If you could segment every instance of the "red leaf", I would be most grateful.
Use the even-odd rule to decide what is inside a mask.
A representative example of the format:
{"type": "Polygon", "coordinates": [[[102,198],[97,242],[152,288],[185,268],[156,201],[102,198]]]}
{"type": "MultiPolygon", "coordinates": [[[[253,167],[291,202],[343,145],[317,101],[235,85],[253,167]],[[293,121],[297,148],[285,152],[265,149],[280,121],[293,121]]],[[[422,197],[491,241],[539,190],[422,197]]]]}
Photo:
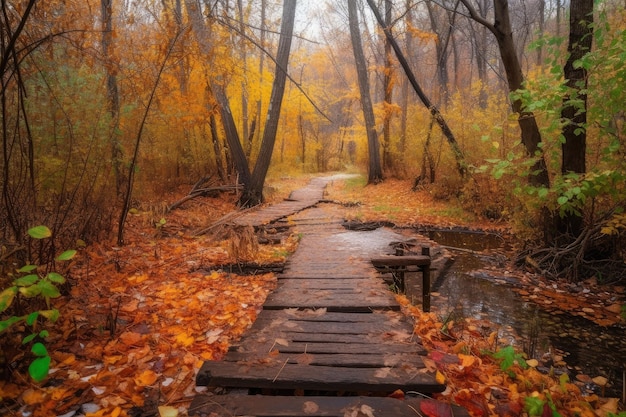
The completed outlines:
{"type": "Polygon", "coordinates": [[[420,409],[423,413],[429,417],[453,417],[453,412],[451,407],[449,404],[441,402],[431,399],[425,399],[420,402],[420,409]]]}

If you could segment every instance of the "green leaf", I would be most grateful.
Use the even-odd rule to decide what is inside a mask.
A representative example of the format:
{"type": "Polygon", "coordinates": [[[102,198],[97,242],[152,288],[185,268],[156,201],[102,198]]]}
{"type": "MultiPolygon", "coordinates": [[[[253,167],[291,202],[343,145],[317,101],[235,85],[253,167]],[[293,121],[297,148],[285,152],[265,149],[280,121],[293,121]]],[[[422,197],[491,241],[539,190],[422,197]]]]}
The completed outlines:
{"type": "Polygon", "coordinates": [[[44,338],[48,337],[49,336],[49,332],[47,330],[43,330],[39,332],[39,337],[44,338]]]}
{"type": "Polygon", "coordinates": [[[48,352],[46,348],[41,342],[36,342],[31,349],[32,353],[39,357],[43,357],[48,355],[48,352]]]}
{"type": "Polygon", "coordinates": [[[26,265],[19,269],[18,268],[18,272],[23,273],[27,273],[37,269],[39,267],[36,265],[26,265]]]}
{"type": "Polygon", "coordinates": [[[45,297],[53,298],[57,298],[61,295],[57,287],[52,283],[48,281],[43,281],[42,279],[37,285],[37,286],[40,290],[41,295],[45,297]]]}
{"type": "Polygon", "coordinates": [[[62,284],[66,282],[66,279],[61,275],[55,272],[50,272],[46,277],[49,281],[60,284],[62,284]]]}
{"type": "Polygon", "coordinates": [[[505,347],[501,349],[492,356],[497,359],[502,360],[500,366],[503,371],[509,369],[513,365],[515,358],[515,352],[513,347],[509,345],[509,346],[505,347]]]}
{"type": "Polygon", "coordinates": [[[28,229],[28,233],[32,238],[37,239],[42,239],[47,238],[52,236],[52,232],[51,231],[48,227],[44,226],[38,226],[28,229]]]}
{"type": "Polygon", "coordinates": [[[36,334],[32,334],[30,335],[25,337],[22,341],[22,345],[24,345],[32,341],[36,336],[36,334]]]}
{"type": "Polygon", "coordinates": [[[27,316],[26,321],[27,325],[32,326],[35,322],[37,319],[39,315],[39,313],[40,312],[36,311],[31,313],[27,316]]]}
{"type": "Polygon", "coordinates": [[[23,317],[19,317],[13,316],[8,319],[3,321],[0,321],[0,332],[4,331],[5,330],[14,324],[21,321],[23,317]]]}
{"type": "Polygon", "coordinates": [[[562,196],[558,198],[557,201],[559,205],[563,205],[567,203],[569,199],[568,198],[567,196],[562,196]]]}
{"type": "Polygon", "coordinates": [[[19,278],[14,281],[14,284],[20,287],[24,287],[29,286],[34,284],[39,280],[39,276],[35,274],[30,274],[19,278]]]}
{"type": "Polygon", "coordinates": [[[16,294],[17,294],[17,289],[16,285],[11,287],[7,288],[0,293],[0,313],[5,311],[12,303],[16,294]]]}
{"type": "Polygon", "coordinates": [[[524,397],[525,408],[527,412],[528,412],[529,416],[540,416],[542,415],[545,402],[537,397],[524,397]]]}
{"type": "Polygon", "coordinates": [[[57,257],[56,260],[61,261],[65,261],[70,260],[76,255],[77,251],[75,250],[68,250],[64,252],[57,257]]]}
{"type": "Polygon", "coordinates": [[[41,290],[39,286],[37,285],[30,285],[32,286],[25,287],[21,287],[19,288],[19,292],[24,296],[28,298],[31,298],[37,296],[41,294],[41,290]]]}
{"type": "Polygon", "coordinates": [[[52,309],[48,310],[41,310],[39,313],[44,317],[52,322],[56,322],[56,321],[59,317],[59,311],[56,309],[52,309]]]}
{"type": "Polygon", "coordinates": [[[29,368],[29,373],[32,379],[36,381],[36,382],[40,382],[44,380],[48,375],[51,360],[50,356],[46,356],[35,359],[30,365],[29,368]]]}

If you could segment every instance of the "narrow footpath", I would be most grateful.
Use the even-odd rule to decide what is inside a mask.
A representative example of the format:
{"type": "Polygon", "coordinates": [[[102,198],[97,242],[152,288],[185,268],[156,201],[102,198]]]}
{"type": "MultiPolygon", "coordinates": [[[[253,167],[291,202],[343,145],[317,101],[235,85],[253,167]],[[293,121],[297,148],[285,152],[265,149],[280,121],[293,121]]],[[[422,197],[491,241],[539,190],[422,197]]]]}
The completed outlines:
{"type": "MultiPolygon", "coordinates": [[[[334,177],[314,179],[308,186],[292,193],[288,201],[244,214],[235,221],[239,225],[289,224],[301,237],[298,249],[290,258],[283,273],[278,276],[278,288],[269,295],[257,320],[239,342],[233,346],[222,361],[206,361],[197,377],[197,385],[209,387],[208,393],[199,394],[190,406],[189,415],[206,416],[404,416],[427,415],[419,408],[429,401],[423,397],[444,390],[446,386],[436,381],[433,371],[427,369],[422,358],[426,353],[413,331],[413,322],[402,313],[394,295],[371,264],[371,256],[379,254],[357,249],[342,238],[343,232],[341,212],[331,204],[320,204],[324,197],[324,188],[334,177]],[[397,389],[407,393],[403,400],[390,397],[397,389]]],[[[453,406],[449,415],[459,416],[467,415],[465,410],[453,406]]]]}

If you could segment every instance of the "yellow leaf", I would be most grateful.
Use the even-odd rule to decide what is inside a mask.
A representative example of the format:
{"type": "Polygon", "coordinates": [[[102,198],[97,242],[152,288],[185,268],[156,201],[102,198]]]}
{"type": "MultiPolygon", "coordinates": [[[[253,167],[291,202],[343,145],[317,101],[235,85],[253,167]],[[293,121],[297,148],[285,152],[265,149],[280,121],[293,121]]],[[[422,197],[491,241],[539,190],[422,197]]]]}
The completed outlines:
{"type": "Polygon", "coordinates": [[[538,360],[534,359],[530,359],[526,361],[527,365],[531,367],[536,368],[539,364],[538,360]]]}
{"type": "Polygon", "coordinates": [[[177,342],[185,347],[187,347],[194,343],[195,339],[191,336],[190,336],[185,333],[181,333],[177,335],[175,339],[176,341],[177,342]]]}
{"type": "Polygon", "coordinates": [[[459,354],[458,355],[458,356],[461,361],[461,366],[464,367],[470,367],[475,363],[476,359],[477,358],[471,355],[459,354]]]}
{"type": "Polygon", "coordinates": [[[177,408],[170,406],[160,406],[158,407],[159,415],[161,417],[176,417],[178,416],[178,412],[177,408]]]}
{"type": "Polygon", "coordinates": [[[444,384],[445,382],[445,376],[439,371],[437,371],[436,374],[436,382],[440,384],[444,384]]]}
{"type": "Polygon", "coordinates": [[[111,414],[111,417],[119,417],[121,413],[122,409],[118,406],[117,405],[111,414]]]}
{"type": "Polygon", "coordinates": [[[139,376],[134,379],[136,385],[141,386],[149,386],[155,383],[158,377],[156,373],[154,371],[150,370],[144,370],[139,376]]]}

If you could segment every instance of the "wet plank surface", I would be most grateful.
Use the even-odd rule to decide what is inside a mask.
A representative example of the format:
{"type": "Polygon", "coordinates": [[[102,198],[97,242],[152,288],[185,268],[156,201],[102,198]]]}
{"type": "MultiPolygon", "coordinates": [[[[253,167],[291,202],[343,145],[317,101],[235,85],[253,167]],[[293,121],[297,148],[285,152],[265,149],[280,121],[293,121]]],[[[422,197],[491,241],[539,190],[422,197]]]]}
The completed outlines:
{"type": "MultiPolygon", "coordinates": [[[[427,353],[414,333],[412,321],[399,311],[400,306],[371,263],[371,255],[355,249],[342,240],[343,229],[336,211],[312,205],[306,210],[279,217],[287,220],[302,237],[297,251],[290,258],[283,273],[279,275],[279,286],[267,299],[256,321],[243,337],[231,347],[222,361],[206,361],[197,376],[197,385],[269,393],[325,393],[328,397],[226,396],[214,396],[204,405],[198,397],[194,403],[208,415],[210,407],[217,406],[226,415],[267,416],[298,416],[302,415],[343,416],[348,408],[364,405],[380,410],[376,416],[414,415],[407,403],[393,399],[370,397],[335,397],[340,393],[386,395],[398,390],[425,393],[442,392],[446,387],[437,382],[433,370],[426,367],[422,357],[427,353]],[[320,409],[311,415],[314,405],[320,409]]],[[[320,196],[323,192],[309,190],[300,194],[305,197],[320,196]]],[[[258,221],[263,217],[256,214],[241,221],[258,221]]]]}
{"type": "MultiPolygon", "coordinates": [[[[202,395],[195,398],[190,409],[200,415],[218,415],[260,417],[276,417],[287,416],[298,417],[323,416],[327,417],[368,416],[368,415],[390,417],[426,415],[424,411],[432,400],[426,400],[418,398],[409,398],[402,400],[391,398],[367,397],[321,397],[317,396],[305,397],[286,397],[248,396],[240,395],[218,396],[202,395]]],[[[469,416],[466,411],[458,407],[439,404],[441,415],[447,415],[459,417],[469,416]]]]}

